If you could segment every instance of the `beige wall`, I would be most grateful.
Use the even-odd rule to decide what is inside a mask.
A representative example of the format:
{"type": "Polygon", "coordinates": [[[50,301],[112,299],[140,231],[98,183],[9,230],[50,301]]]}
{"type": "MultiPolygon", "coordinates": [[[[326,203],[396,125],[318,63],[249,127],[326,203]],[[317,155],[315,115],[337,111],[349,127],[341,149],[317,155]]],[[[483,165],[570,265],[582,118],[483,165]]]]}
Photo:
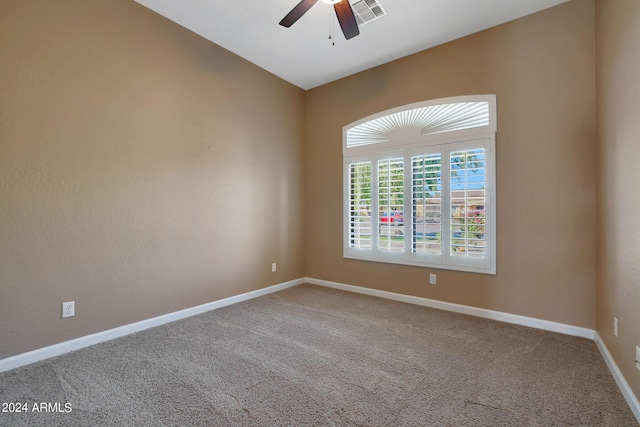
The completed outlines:
{"type": "Polygon", "coordinates": [[[640,372],[634,367],[635,347],[640,345],[640,140],[640,130],[638,108],[640,96],[640,3],[636,0],[600,1],[596,2],[597,66],[598,132],[597,145],[598,233],[597,322],[596,328],[636,396],[640,396],[640,372]],[[619,337],[613,335],[613,317],[619,318],[619,337]]]}
{"type": "Polygon", "coordinates": [[[309,91],[307,97],[306,155],[305,262],[307,276],[512,313],[589,328],[595,327],[595,53],[594,1],[574,1],[367,71],[309,91]],[[342,126],[379,111],[419,101],[452,96],[487,93],[497,94],[497,192],[497,275],[474,274],[344,259],[342,255],[342,126]],[[438,285],[428,286],[428,273],[438,273],[438,285]]]}
{"type": "Polygon", "coordinates": [[[302,243],[304,92],[129,0],[2,0],[0,10],[0,358],[304,276],[302,243]],[[76,301],[76,318],[61,320],[61,302],[76,301]],[[271,262],[278,262],[278,273],[271,273],[271,262]]]}

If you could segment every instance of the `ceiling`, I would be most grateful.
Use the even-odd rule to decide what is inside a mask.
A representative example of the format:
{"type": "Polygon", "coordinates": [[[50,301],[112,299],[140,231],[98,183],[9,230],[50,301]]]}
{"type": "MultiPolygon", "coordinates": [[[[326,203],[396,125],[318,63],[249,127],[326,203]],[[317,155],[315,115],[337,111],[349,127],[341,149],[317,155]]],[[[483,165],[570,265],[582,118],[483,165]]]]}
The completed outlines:
{"type": "Polygon", "coordinates": [[[307,90],[376,66],[562,3],[568,0],[377,0],[387,12],[386,16],[360,26],[360,35],[345,41],[331,6],[319,1],[289,29],[277,24],[301,0],[238,0],[234,1],[216,0],[135,0],[139,3],[291,83],[307,90]],[[335,38],[329,40],[333,20],[335,38]]]}

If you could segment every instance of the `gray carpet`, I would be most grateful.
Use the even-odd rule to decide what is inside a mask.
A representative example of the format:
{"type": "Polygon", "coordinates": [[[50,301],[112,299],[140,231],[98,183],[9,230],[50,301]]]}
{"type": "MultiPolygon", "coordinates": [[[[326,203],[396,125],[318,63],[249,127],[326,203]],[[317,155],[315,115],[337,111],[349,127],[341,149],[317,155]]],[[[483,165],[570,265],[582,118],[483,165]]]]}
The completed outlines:
{"type": "Polygon", "coordinates": [[[304,285],[111,341],[46,361],[0,374],[0,402],[27,402],[30,412],[19,414],[0,413],[1,426],[37,425],[102,426],[571,426],[638,426],[592,340],[583,339],[310,285],[304,285]],[[70,413],[31,413],[33,402],[70,404],[70,413]]]}

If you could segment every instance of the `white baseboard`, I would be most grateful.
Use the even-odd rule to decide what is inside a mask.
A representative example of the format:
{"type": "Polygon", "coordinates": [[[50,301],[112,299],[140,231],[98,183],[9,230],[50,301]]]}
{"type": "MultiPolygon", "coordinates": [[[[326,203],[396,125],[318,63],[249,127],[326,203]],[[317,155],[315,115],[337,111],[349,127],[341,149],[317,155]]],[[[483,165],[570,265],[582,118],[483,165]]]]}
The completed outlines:
{"type": "Polygon", "coordinates": [[[378,290],[312,278],[306,278],[304,282],[308,283],[363,294],[384,298],[407,303],[418,305],[495,320],[569,335],[583,337],[593,340],[595,335],[595,330],[529,317],[485,309],[413,296],[378,290]]]}
{"type": "Polygon", "coordinates": [[[513,314],[412,296],[306,277],[294,280],[197,306],[78,338],[0,360],[0,372],[3,372],[116,338],[234,304],[306,283],[418,305],[515,324],[586,338],[594,340],[622,393],[635,416],[640,423],[640,403],[627,383],[601,338],[595,330],[513,314]]]}
{"type": "Polygon", "coordinates": [[[625,399],[629,405],[634,415],[640,424],[640,403],[622,374],[599,334],[596,331],[594,340],[600,352],[617,384],[625,399]]]}
{"type": "Polygon", "coordinates": [[[89,335],[38,349],[0,360],[0,372],[6,371],[60,355],[96,344],[175,321],[248,300],[282,290],[305,283],[303,279],[298,279],[227,298],[159,316],[108,330],[89,335]]]}

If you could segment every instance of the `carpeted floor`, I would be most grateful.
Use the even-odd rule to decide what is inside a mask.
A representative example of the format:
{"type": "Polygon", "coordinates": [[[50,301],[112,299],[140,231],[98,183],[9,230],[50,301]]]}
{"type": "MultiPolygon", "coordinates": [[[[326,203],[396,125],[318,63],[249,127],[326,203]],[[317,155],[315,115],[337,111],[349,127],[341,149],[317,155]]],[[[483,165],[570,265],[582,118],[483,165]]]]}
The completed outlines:
{"type": "Polygon", "coordinates": [[[1,426],[44,425],[95,426],[524,426],[638,426],[593,341],[321,287],[304,285],[87,348],[73,353],[0,374],[0,402],[27,402],[28,413],[0,413],[1,426]],[[33,412],[33,403],[50,403],[61,412],[33,412]]]}

